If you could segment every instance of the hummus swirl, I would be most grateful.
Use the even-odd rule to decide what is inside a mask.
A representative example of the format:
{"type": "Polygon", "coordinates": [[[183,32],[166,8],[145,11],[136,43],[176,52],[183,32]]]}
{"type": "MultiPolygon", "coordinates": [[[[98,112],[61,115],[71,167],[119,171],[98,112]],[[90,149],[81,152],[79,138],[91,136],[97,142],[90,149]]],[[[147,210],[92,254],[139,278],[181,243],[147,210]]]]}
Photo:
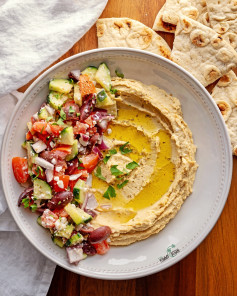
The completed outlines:
{"type": "Polygon", "coordinates": [[[147,86],[140,82],[129,79],[114,78],[112,82],[113,88],[117,89],[118,96],[116,98],[118,110],[118,115],[113,121],[111,128],[112,133],[105,138],[111,149],[116,149],[117,153],[111,156],[107,162],[101,164],[101,174],[105,180],[100,180],[94,175],[92,186],[99,204],[98,208],[99,214],[92,222],[94,228],[104,225],[109,225],[112,231],[110,245],[127,245],[146,238],[162,230],[166,225],[177,213],[186,198],[191,194],[196,171],[198,166],[195,160],[196,147],[193,142],[192,133],[183,119],[179,100],[155,86],[147,86]],[[124,187],[117,189],[118,179],[111,172],[111,167],[115,167],[125,174],[128,181],[124,187]],[[107,199],[102,196],[109,184],[116,189],[116,197],[107,199]],[[132,152],[124,155],[119,148],[128,141],[132,152]],[[135,169],[126,170],[127,165],[134,161],[139,165],[135,169]]]}

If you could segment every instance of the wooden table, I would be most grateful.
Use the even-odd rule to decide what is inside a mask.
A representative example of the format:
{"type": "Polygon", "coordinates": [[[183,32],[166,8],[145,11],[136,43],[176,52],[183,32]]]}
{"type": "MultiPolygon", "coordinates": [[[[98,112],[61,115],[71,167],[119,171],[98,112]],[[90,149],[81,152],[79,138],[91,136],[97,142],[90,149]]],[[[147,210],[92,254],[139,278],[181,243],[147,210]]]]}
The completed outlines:
{"type": "MultiPolygon", "coordinates": [[[[171,267],[159,273],[135,280],[121,281],[109,281],[92,279],[72,273],[60,267],[57,267],[47,296],[72,296],[76,295],[85,296],[93,295],[100,296],[141,296],[151,295],[182,296],[204,296],[208,295],[212,296],[232,296],[237,295],[237,191],[237,158],[234,159],[233,178],[232,183],[228,199],[220,218],[214,228],[201,245],[183,260],[171,267]]],[[[152,27],[155,17],[165,0],[110,0],[101,17],[129,17],[140,21],[146,25],[152,27]]],[[[89,32],[55,63],[77,53],[97,47],[96,29],[94,25],[89,32]]],[[[173,34],[161,34],[171,46],[173,39],[173,34]]],[[[24,92],[28,86],[32,83],[33,80],[19,90],[24,92]]]]}

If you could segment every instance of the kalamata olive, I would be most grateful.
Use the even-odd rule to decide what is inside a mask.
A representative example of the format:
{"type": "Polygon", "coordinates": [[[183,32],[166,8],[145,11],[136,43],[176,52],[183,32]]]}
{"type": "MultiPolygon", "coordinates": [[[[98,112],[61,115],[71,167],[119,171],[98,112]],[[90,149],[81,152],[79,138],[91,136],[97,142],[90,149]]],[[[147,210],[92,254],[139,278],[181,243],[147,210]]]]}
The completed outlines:
{"type": "Polygon", "coordinates": [[[78,168],[79,164],[78,162],[78,158],[76,158],[71,161],[67,163],[67,170],[65,172],[66,175],[71,175],[76,168],[78,168]]]}
{"type": "Polygon", "coordinates": [[[90,232],[89,239],[89,240],[91,244],[96,243],[102,242],[103,241],[109,237],[111,233],[111,231],[110,227],[106,226],[102,226],[96,229],[91,233],[90,232]]]}
{"type": "Polygon", "coordinates": [[[79,106],[71,101],[67,102],[63,108],[63,110],[66,115],[66,120],[74,120],[79,119],[78,115],[80,112],[79,106]]]}
{"type": "Polygon", "coordinates": [[[49,200],[47,205],[50,210],[60,209],[64,207],[70,202],[72,201],[73,197],[73,196],[72,192],[68,191],[62,191],[64,192],[59,192],[55,194],[52,198],[52,199],[49,200]]]}
{"type": "Polygon", "coordinates": [[[83,246],[82,248],[84,253],[88,255],[91,255],[92,256],[96,254],[96,250],[93,245],[87,242],[86,242],[82,244],[84,245],[83,246]]]}
{"type": "Polygon", "coordinates": [[[23,199],[32,194],[33,192],[33,187],[29,187],[31,188],[26,188],[21,194],[19,197],[18,201],[18,205],[20,208],[23,199]]]}
{"type": "Polygon", "coordinates": [[[94,228],[90,226],[84,225],[82,225],[84,226],[80,228],[79,232],[84,235],[92,233],[94,230],[94,228]]]}

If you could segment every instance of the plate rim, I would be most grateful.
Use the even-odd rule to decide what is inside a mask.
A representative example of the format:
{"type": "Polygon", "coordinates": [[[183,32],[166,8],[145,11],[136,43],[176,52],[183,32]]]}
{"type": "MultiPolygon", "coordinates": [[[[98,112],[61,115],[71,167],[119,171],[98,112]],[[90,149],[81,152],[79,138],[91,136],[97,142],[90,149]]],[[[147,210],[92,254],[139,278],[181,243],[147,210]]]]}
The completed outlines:
{"type": "Polygon", "coordinates": [[[43,73],[28,87],[21,100],[18,101],[9,120],[2,139],[1,152],[1,181],[3,190],[7,203],[9,209],[14,220],[23,234],[34,247],[50,260],[64,268],[75,273],[93,278],[112,280],[118,280],[133,279],[149,275],[163,270],[171,266],[180,261],[187,256],[201,244],[214,227],[220,216],[227,200],[232,180],[233,160],[229,137],[226,126],[218,108],[208,92],[200,82],[182,67],[167,59],[161,56],[156,55],[156,54],[141,50],[115,47],[109,47],[111,48],[94,49],[77,54],[67,58],[52,66],[43,73]],[[226,161],[229,166],[228,168],[226,164],[226,174],[229,176],[225,186],[225,191],[222,195],[226,198],[222,198],[222,202],[217,209],[216,212],[214,221],[200,234],[198,238],[185,253],[182,253],[178,256],[169,259],[169,261],[162,265],[156,265],[153,267],[149,267],[148,270],[139,270],[130,274],[127,274],[123,272],[119,272],[115,274],[92,272],[93,271],[84,272],[79,269],[77,271],[73,270],[68,266],[66,264],[58,263],[47,254],[43,253],[40,249],[28,236],[24,231],[23,227],[14,217],[10,202],[8,202],[7,193],[6,195],[7,190],[3,182],[3,162],[5,147],[8,135],[8,131],[19,107],[28,95],[40,81],[52,71],[64,64],[78,58],[100,52],[106,52],[106,51],[110,52],[131,53],[137,53],[146,56],[150,56],[169,64],[183,73],[190,79],[191,79],[207,98],[216,111],[222,123],[223,133],[226,151],[226,161]]]}

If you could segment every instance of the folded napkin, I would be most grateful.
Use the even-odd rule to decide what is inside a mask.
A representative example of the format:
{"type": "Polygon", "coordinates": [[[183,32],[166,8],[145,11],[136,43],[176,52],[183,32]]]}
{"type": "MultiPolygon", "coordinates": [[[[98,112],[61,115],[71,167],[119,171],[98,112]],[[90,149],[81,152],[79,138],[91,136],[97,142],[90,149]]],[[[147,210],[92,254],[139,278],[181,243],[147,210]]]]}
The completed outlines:
{"type": "Polygon", "coordinates": [[[108,0],[52,0],[48,1],[42,0],[0,0],[0,39],[1,43],[0,48],[0,97],[16,89],[30,81],[34,77],[72,47],[76,41],[78,41],[95,22],[103,10],[108,0]]]}
{"type": "MultiPolygon", "coordinates": [[[[103,10],[108,0],[52,0],[48,1],[38,0],[0,0],[0,39],[1,43],[0,50],[0,144],[2,143],[2,139],[9,115],[14,108],[17,102],[22,96],[22,94],[14,90],[25,84],[62,55],[72,47],[74,43],[80,39],[95,22],[103,10]]],[[[1,186],[0,187],[0,269],[0,296],[42,296],[46,295],[55,269],[55,264],[39,253],[24,237],[19,230],[9,212],[1,186]]]]}

